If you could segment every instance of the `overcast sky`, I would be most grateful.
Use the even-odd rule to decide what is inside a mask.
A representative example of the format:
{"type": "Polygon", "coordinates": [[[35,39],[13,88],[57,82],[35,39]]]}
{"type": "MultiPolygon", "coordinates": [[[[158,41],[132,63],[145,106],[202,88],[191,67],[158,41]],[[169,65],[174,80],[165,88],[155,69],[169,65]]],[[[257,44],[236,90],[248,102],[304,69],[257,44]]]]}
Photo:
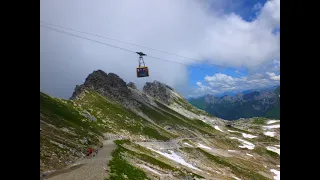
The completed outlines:
{"type": "Polygon", "coordinates": [[[219,93],[229,91],[237,91],[264,86],[280,84],[280,0],[273,0],[269,1],[255,0],[250,1],[242,0],[152,0],[48,0],[40,2],[40,20],[49,23],[140,45],[203,61],[201,62],[131,45],[55,27],[54,28],[133,51],[142,51],[148,55],[145,59],[146,64],[150,70],[150,77],[137,79],[135,69],[138,65],[138,56],[133,53],[62,33],[40,26],[40,90],[56,97],[69,98],[74,90],[75,85],[83,83],[88,74],[95,70],[100,69],[108,73],[112,72],[117,74],[127,82],[135,82],[140,89],[145,82],[156,80],[166,83],[187,97],[201,95],[205,93],[219,93]],[[149,56],[157,57],[193,66],[205,67],[207,71],[149,57],[149,56]],[[217,68],[211,64],[219,65],[227,68],[217,68]]]}

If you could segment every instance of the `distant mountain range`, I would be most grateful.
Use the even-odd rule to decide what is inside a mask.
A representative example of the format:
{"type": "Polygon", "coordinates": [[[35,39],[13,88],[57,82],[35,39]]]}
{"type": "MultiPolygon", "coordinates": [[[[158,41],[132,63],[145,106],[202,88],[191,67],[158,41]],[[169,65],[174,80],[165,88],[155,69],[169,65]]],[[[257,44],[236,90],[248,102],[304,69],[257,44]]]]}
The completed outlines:
{"type": "Polygon", "coordinates": [[[243,95],[248,94],[254,92],[271,92],[273,91],[278,87],[280,86],[272,86],[270,87],[263,88],[257,89],[251,89],[240,92],[226,92],[214,95],[217,97],[230,96],[236,96],[238,94],[245,94],[243,95]]]}
{"type": "Polygon", "coordinates": [[[240,118],[263,117],[271,118],[280,119],[280,86],[274,86],[269,88],[259,89],[255,89],[247,90],[237,94],[228,93],[224,94],[216,95],[207,95],[202,97],[196,98],[190,98],[188,101],[193,105],[207,112],[212,115],[228,120],[235,120],[240,118]]]}

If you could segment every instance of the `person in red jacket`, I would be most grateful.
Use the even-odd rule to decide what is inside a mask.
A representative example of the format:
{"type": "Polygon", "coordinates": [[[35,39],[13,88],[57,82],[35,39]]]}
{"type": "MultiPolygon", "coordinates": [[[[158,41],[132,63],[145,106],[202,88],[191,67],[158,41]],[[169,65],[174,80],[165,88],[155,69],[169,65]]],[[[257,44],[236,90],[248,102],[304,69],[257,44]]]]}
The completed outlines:
{"type": "Polygon", "coordinates": [[[93,150],[90,146],[89,151],[89,156],[91,156],[93,150]]]}

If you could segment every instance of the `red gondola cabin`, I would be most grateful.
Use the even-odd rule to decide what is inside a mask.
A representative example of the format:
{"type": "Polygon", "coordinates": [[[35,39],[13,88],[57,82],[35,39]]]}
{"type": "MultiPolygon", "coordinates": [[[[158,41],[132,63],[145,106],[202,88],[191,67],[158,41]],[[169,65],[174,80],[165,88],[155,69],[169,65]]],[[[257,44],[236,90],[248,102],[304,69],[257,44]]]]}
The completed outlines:
{"type": "Polygon", "coordinates": [[[137,75],[138,78],[143,77],[148,77],[149,76],[149,72],[148,67],[138,67],[137,69],[136,67],[137,75]]]}

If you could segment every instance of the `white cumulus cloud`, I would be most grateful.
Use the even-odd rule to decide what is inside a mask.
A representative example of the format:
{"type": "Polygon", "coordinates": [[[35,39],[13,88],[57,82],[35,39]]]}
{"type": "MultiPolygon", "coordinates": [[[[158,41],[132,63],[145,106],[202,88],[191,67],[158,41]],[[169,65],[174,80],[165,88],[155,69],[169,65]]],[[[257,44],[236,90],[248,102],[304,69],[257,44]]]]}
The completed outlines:
{"type": "Polygon", "coordinates": [[[197,84],[198,88],[194,90],[191,94],[191,96],[201,96],[207,94],[214,94],[233,91],[234,92],[239,92],[250,89],[260,88],[272,86],[280,84],[277,82],[280,81],[280,75],[275,75],[275,73],[271,73],[267,72],[266,74],[255,74],[247,76],[241,77],[234,77],[221,73],[217,73],[211,76],[206,76],[203,80],[203,82],[199,82],[195,83],[197,84]]]}
{"type": "Polygon", "coordinates": [[[271,77],[269,78],[276,81],[280,81],[280,75],[277,75],[274,73],[267,72],[266,74],[267,74],[271,77]]]}
{"type": "MultiPolygon", "coordinates": [[[[196,59],[205,59],[211,63],[231,67],[245,67],[251,69],[257,68],[275,59],[279,59],[280,51],[279,34],[272,33],[273,29],[280,26],[280,0],[271,0],[261,6],[259,15],[255,20],[247,22],[238,15],[233,13],[225,14],[221,13],[220,5],[226,2],[223,0],[211,1],[185,0],[137,0],[133,1],[117,0],[96,0],[92,1],[80,0],[49,0],[40,2],[40,11],[41,21],[79,30],[166,51],[196,59]]],[[[139,47],[77,33],[76,34],[90,38],[134,51],[142,51],[148,55],[145,59],[150,71],[150,78],[136,79],[135,69],[138,64],[138,58],[136,54],[131,53],[89,41],[58,33],[40,26],[40,89],[54,96],[69,98],[76,84],[82,83],[88,74],[97,69],[101,69],[108,73],[112,72],[117,74],[125,80],[135,82],[140,88],[147,81],[159,80],[183,92],[188,81],[188,73],[186,67],[178,64],[151,58],[153,56],[189,65],[199,62],[139,47]]],[[[223,78],[228,83],[221,89],[231,89],[233,84],[244,80],[217,75],[213,81],[220,82],[219,78],[223,78]]]]}

